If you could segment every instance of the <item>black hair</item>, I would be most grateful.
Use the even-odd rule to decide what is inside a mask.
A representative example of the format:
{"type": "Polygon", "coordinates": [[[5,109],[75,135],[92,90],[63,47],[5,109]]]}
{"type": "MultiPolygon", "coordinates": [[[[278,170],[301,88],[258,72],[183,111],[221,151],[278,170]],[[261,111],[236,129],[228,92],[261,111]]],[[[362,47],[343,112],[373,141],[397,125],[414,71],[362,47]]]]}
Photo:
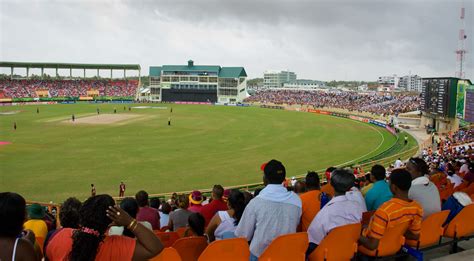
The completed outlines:
{"type": "Polygon", "coordinates": [[[241,218],[247,203],[245,197],[244,193],[236,189],[232,189],[230,193],[228,199],[229,205],[234,211],[234,225],[237,226],[241,218]]]}
{"type": "Polygon", "coordinates": [[[320,187],[320,179],[318,173],[313,171],[308,171],[308,172],[305,178],[306,187],[309,189],[319,189],[320,187]]]}
{"type": "Polygon", "coordinates": [[[60,207],[59,217],[61,226],[65,228],[79,228],[80,219],[80,215],[79,212],[82,205],[82,204],[77,198],[71,197],[64,201],[64,202],[60,207]]]}
{"type": "Polygon", "coordinates": [[[372,165],[371,171],[371,175],[373,175],[375,179],[375,181],[380,181],[385,179],[386,177],[386,169],[382,166],[377,164],[373,166],[372,165]]]}
{"type": "Polygon", "coordinates": [[[305,183],[301,181],[297,181],[294,186],[294,188],[293,188],[295,193],[302,193],[306,192],[306,185],[305,183]]]}
{"type": "Polygon", "coordinates": [[[204,236],[205,222],[205,220],[203,216],[199,213],[192,213],[188,218],[188,225],[197,236],[204,236]]]}
{"type": "Polygon", "coordinates": [[[164,214],[169,214],[171,212],[172,208],[170,204],[166,202],[163,202],[162,205],[161,212],[164,214]]]}
{"type": "Polygon", "coordinates": [[[244,191],[243,193],[245,198],[245,205],[246,205],[252,200],[254,196],[249,192],[248,191],[244,191]]]}
{"type": "MultiPolygon", "coordinates": [[[[132,218],[136,218],[139,208],[137,201],[134,198],[128,197],[126,198],[125,198],[121,201],[120,206],[123,210],[129,214],[132,218]]],[[[125,227],[123,233],[123,235],[129,237],[134,238],[135,236],[129,229],[125,227]]]]}
{"type": "Polygon", "coordinates": [[[286,172],[284,165],[279,161],[272,159],[265,166],[264,171],[265,179],[267,180],[268,184],[280,184],[285,180],[286,172]]]}
{"type": "Polygon", "coordinates": [[[353,174],[354,173],[352,173],[346,169],[339,168],[339,169],[334,170],[331,175],[331,185],[335,190],[336,192],[340,194],[344,194],[346,192],[354,186],[355,178],[353,174]]]}
{"type": "Polygon", "coordinates": [[[155,198],[151,198],[150,201],[150,207],[152,208],[159,209],[161,203],[159,198],[153,197],[155,198]]]}
{"type": "Polygon", "coordinates": [[[415,158],[410,158],[409,162],[413,164],[418,172],[422,175],[429,174],[429,167],[425,161],[425,160],[422,159],[417,157],[413,157],[415,158]]]}
{"type": "Polygon", "coordinates": [[[83,204],[80,210],[80,223],[82,227],[92,229],[98,232],[99,236],[86,233],[81,230],[77,230],[74,232],[72,237],[73,241],[72,248],[68,259],[71,261],[93,261],[97,255],[99,246],[105,237],[105,233],[109,225],[112,221],[106,215],[106,211],[109,207],[114,205],[115,203],[112,197],[108,195],[98,195],[88,198],[83,204]]]}
{"type": "Polygon", "coordinates": [[[259,188],[255,189],[253,196],[256,197],[260,194],[259,193],[264,189],[262,188],[259,188]]]}
{"type": "Polygon", "coordinates": [[[179,204],[177,204],[179,208],[183,209],[187,209],[189,205],[189,200],[187,196],[183,194],[182,194],[178,196],[177,203],[179,204]]]}
{"type": "Polygon", "coordinates": [[[397,169],[393,170],[390,176],[390,183],[394,185],[400,189],[400,190],[408,192],[411,186],[412,178],[409,172],[405,169],[397,169]]]}
{"type": "Polygon", "coordinates": [[[330,167],[326,169],[326,173],[327,172],[331,173],[335,170],[337,169],[334,167],[330,167]]]}
{"type": "Polygon", "coordinates": [[[142,190],[136,193],[135,198],[136,199],[139,206],[140,207],[144,207],[148,205],[148,193],[142,190]]]}
{"type": "Polygon", "coordinates": [[[214,185],[212,192],[214,193],[217,198],[222,198],[224,193],[224,188],[220,185],[214,185]]]}
{"type": "Polygon", "coordinates": [[[2,220],[0,223],[0,237],[8,237],[12,238],[16,237],[20,234],[23,229],[23,224],[25,220],[26,214],[26,203],[24,198],[20,195],[15,193],[9,192],[0,193],[0,220],[2,220]]]}

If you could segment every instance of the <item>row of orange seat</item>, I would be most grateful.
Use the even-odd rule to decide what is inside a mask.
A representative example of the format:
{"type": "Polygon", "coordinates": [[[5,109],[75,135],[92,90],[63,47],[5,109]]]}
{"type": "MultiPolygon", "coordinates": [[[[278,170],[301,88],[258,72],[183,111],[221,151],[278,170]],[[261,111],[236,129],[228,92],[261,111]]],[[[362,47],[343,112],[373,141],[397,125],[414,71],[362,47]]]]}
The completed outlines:
{"type": "MultiPolygon", "coordinates": [[[[371,250],[357,244],[361,233],[362,224],[350,224],[333,229],[309,257],[309,261],[324,260],[350,260],[358,253],[374,257],[390,256],[396,254],[404,244],[421,251],[429,247],[440,245],[442,237],[451,238],[450,242],[454,244],[474,234],[474,204],[466,206],[445,228],[443,224],[449,215],[449,210],[441,211],[430,216],[423,221],[419,241],[406,241],[404,236],[409,224],[404,224],[389,228],[379,244],[377,249],[371,250]]],[[[166,247],[164,251],[152,260],[156,261],[163,260],[177,260],[188,261],[197,260],[201,261],[228,260],[249,260],[250,254],[248,244],[245,239],[240,238],[215,241],[208,245],[205,237],[195,237],[179,238],[178,232],[158,232],[157,234],[163,242],[166,247]]],[[[284,235],[275,239],[260,257],[259,260],[265,261],[294,260],[305,260],[305,255],[308,245],[308,237],[306,232],[284,235]]]]}

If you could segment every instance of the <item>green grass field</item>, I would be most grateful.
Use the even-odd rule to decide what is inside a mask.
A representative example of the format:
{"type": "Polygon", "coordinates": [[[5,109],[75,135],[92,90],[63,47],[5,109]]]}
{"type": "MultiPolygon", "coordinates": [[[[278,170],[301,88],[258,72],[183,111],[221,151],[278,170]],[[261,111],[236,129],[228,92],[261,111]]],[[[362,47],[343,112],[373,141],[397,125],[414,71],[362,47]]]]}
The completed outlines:
{"type": "MultiPolygon", "coordinates": [[[[287,176],[301,175],[309,170],[316,170],[374,156],[389,148],[396,142],[396,138],[383,129],[351,120],[307,113],[256,108],[195,105],[173,105],[172,126],[167,126],[171,104],[154,104],[149,106],[167,107],[163,109],[139,109],[133,108],[131,112],[123,111],[123,104],[75,104],[71,105],[49,105],[0,107],[0,141],[7,141],[13,144],[0,146],[0,191],[15,191],[30,200],[61,202],[69,196],[75,196],[82,200],[89,195],[91,182],[96,185],[98,193],[108,193],[117,197],[120,180],[127,184],[126,195],[133,195],[142,188],[150,193],[157,193],[209,188],[216,183],[226,186],[260,182],[262,178],[259,168],[262,163],[274,158],[283,162],[287,170],[287,176]],[[96,108],[100,108],[102,114],[112,114],[115,106],[120,114],[138,114],[137,118],[113,124],[86,124],[69,122],[73,113],[80,120],[86,117],[103,117],[96,115],[96,108]],[[17,130],[13,131],[13,122],[17,122],[17,130]],[[9,112],[17,110],[16,114],[5,115],[9,112]],[[38,106],[40,113],[35,113],[38,106]]],[[[129,106],[147,106],[141,104],[129,106]]]]}

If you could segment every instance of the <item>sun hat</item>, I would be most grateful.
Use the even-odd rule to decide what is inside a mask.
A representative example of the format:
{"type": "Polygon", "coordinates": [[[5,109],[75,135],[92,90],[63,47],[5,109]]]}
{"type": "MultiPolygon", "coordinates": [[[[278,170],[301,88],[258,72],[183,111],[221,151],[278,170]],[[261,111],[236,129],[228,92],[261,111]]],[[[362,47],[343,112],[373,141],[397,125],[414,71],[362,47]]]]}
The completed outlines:
{"type": "Polygon", "coordinates": [[[30,219],[43,219],[45,216],[45,208],[40,205],[35,203],[27,207],[27,212],[30,219]]]}
{"type": "Polygon", "coordinates": [[[202,194],[200,191],[194,191],[189,195],[189,199],[190,203],[198,205],[202,203],[203,199],[202,194]]]}

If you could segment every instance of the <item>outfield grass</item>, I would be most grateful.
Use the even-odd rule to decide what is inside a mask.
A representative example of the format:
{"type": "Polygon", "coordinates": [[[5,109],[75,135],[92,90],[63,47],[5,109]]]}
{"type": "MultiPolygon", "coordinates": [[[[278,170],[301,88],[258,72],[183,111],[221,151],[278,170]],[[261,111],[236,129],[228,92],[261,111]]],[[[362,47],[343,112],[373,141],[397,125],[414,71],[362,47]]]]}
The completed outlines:
{"type": "Polygon", "coordinates": [[[351,120],[307,113],[256,108],[195,105],[173,105],[172,126],[167,126],[171,104],[154,104],[150,106],[163,107],[167,109],[135,109],[123,112],[123,105],[107,104],[77,104],[73,105],[51,105],[0,107],[0,112],[21,111],[12,115],[0,114],[0,141],[9,141],[13,144],[0,146],[0,191],[15,191],[32,200],[60,202],[71,195],[83,200],[90,194],[90,183],[96,184],[98,193],[108,193],[117,197],[120,180],[127,184],[126,195],[132,195],[141,188],[151,193],[156,193],[208,188],[215,184],[226,186],[257,182],[261,181],[260,164],[273,158],[282,161],[286,167],[288,176],[299,175],[309,170],[315,170],[357,159],[362,159],[376,155],[390,147],[396,142],[396,138],[383,129],[351,120]],[[72,124],[62,122],[69,119],[73,113],[79,118],[95,114],[97,106],[103,113],[111,113],[116,106],[119,114],[130,113],[147,116],[129,123],[110,125],[72,124]],[[18,129],[14,132],[13,124],[16,120],[18,129]],[[35,113],[38,106],[41,113],[35,113]]]}

